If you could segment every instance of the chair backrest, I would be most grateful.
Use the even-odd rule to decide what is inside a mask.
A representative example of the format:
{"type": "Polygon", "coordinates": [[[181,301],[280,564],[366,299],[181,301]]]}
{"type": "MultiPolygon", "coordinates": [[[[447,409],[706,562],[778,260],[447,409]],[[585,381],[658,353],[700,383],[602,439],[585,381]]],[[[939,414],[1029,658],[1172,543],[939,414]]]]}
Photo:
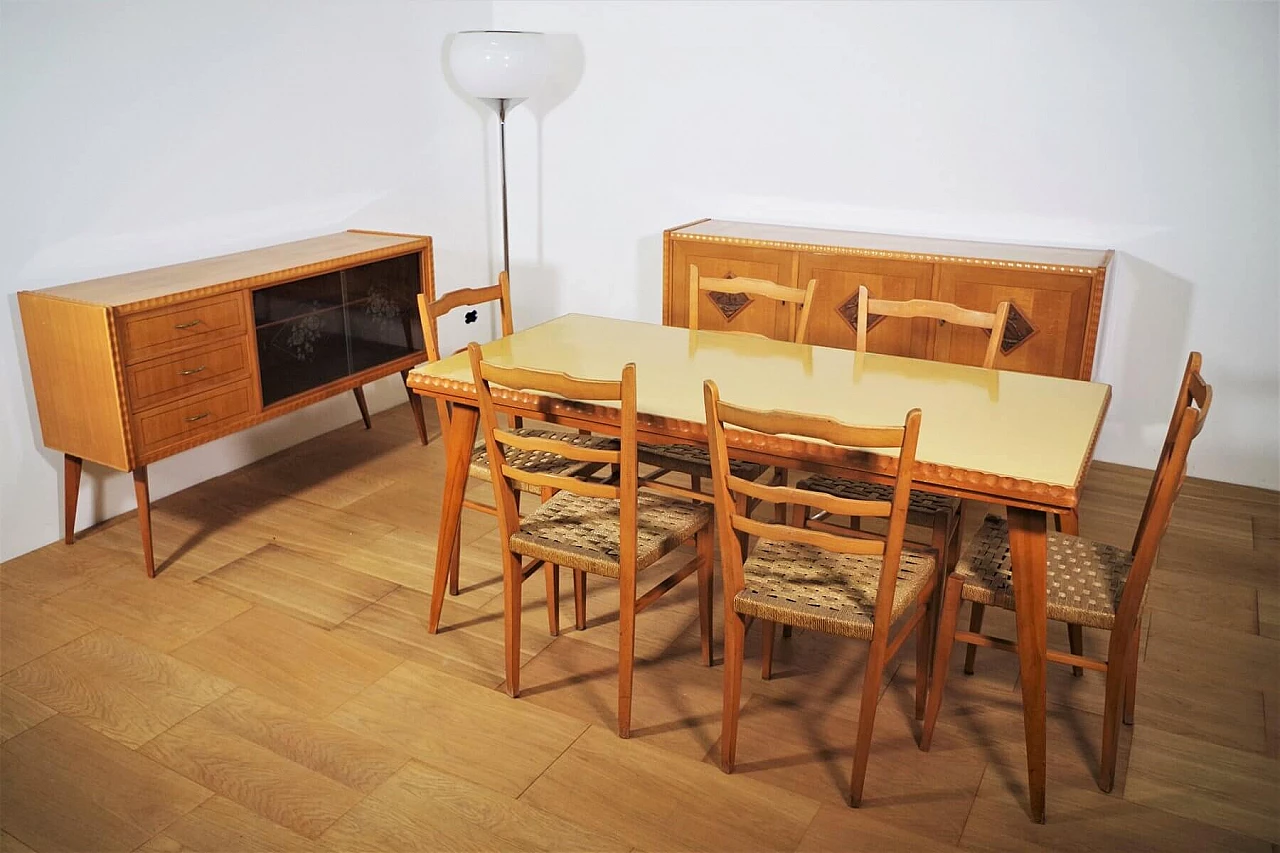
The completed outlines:
{"type": "Polygon", "coordinates": [[[498,283],[482,288],[464,288],[450,292],[437,299],[434,292],[434,283],[429,280],[427,293],[418,295],[419,312],[424,332],[424,341],[429,362],[438,361],[442,356],[440,351],[438,322],[439,318],[460,307],[474,307],[494,302],[499,304],[502,332],[502,336],[512,335],[513,327],[508,273],[504,271],[499,274],[498,283]]]}
{"type": "MultiPolygon", "coordinates": [[[[784,411],[763,411],[739,406],[722,401],[714,381],[704,381],[704,396],[715,498],[716,525],[720,533],[725,600],[731,600],[744,586],[743,566],[744,558],[734,531],[770,540],[803,543],[837,553],[883,556],[876,601],[893,602],[906,522],[921,415],[919,408],[908,412],[903,426],[883,427],[849,425],[827,418],[784,411]],[[897,450],[898,460],[892,500],[853,500],[787,486],[773,486],[736,477],[729,472],[726,427],[761,433],[824,442],[854,451],[878,448],[897,450]],[[845,536],[819,530],[753,519],[741,513],[738,495],[776,503],[807,506],[841,516],[887,518],[889,527],[885,538],[845,536]]],[[[888,630],[891,607],[877,607],[874,631],[888,630]]]]}
{"type": "Polygon", "coordinates": [[[804,343],[807,335],[810,309],[817,280],[810,280],[804,289],[783,286],[767,280],[742,277],[728,279],[700,276],[697,265],[690,265],[689,282],[688,327],[695,330],[701,328],[699,321],[699,309],[702,293],[742,294],[761,297],[782,303],[788,309],[788,340],[798,343],[804,343]]]}
{"type": "Polygon", "coordinates": [[[635,565],[638,474],[636,431],[636,369],[633,363],[626,364],[619,380],[582,379],[560,372],[501,366],[484,361],[480,345],[472,341],[468,348],[489,458],[501,533],[505,540],[519,530],[521,521],[516,505],[514,481],[590,497],[619,500],[621,525],[620,560],[623,567],[635,565]],[[499,427],[493,392],[494,384],[507,389],[555,396],[569,400],[614,402],[620,405],[620,444],[618,450],[581,447],[568,442],[517,434],[499,427]],[[521,470],[495,460],[505,460],[505,448],[555,454],[577,462],[616,465],[619,472],[617,482],[603,482],[521,470]]]}
{"type": "MultiPolygon", "coordinates": [[[[434,282],[428,276],[428,291],[424,294],[418,294],[418,304],[428,362],[439,361],[442,357],[439,338],[439,318],[459,308],[480,306],[494,302],[498,302],[502,333],[504,337],[513,333],[513,325],[508,274],[504,271],[499,274],[497,284],[482,288],[464,288],[450,292],[437,299],[434,290],[434,282]]],[[[447,437],[449,424],[451,420],[449,403],[436,397],[438,417],[443,435],[447,437]]]]}
{"type": "Polygon", "coordinates": [[[930,300],[915,299],[904,301],[881,299],[871,299],[866,286],[860,286],[859,290],[856,338],[856,351],[865,352],[867,348],[868,317],[872,314],[900,318],[930,318],[964,326],[990,330],[991,335],[982,366],[989,369],[993,367],[1004,334],[1009,312],[1009,302],[1000,302],[995,312],[991,313],[962,308],[952,303],[930,300]]]}
{"type": "Polygon", "coordinates": [[[1201,431],[1212,401],[1212,387],[1205,382],[1200,374],[1202,358],[1199,352],[1191,352],[1188,359],[1166,437],[1135,537],[1133,547],[1133,561],[1116,618],[1138,619],[1145,587],[1170,520],[1173,507],[1186,477],[1188,453],[1193,440],[1201,431]]]}

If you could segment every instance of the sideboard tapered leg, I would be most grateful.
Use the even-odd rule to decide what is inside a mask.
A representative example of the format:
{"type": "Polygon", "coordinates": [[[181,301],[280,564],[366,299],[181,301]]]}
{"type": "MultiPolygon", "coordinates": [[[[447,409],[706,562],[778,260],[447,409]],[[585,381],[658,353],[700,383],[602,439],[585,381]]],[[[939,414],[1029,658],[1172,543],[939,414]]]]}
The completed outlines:
{"type": "Polygon", "coordinates": [[[148,478],[146,466],[141,466],[133,471],[143,552],[146,571],[149,578],[155,578],[155,569],[152,541],[148,478]]]}
{"type": "Polygon", "coordinates": [[[79,489],[83,464],[83,458],[69,454],[64,454],[64,527],[65,531],[64,542],[69,545],[73,543],[77,510],[79,489]]]}

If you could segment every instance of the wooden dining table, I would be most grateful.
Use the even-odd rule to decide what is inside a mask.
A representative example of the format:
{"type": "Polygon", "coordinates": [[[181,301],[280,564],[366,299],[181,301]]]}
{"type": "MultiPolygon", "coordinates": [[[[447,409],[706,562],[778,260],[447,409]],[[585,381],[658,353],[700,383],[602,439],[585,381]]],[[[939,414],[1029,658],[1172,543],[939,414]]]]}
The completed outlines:
{"type": "MultiPolygon", "coordinates": [[[[793,343],[724,332],[698,331],[640,322],[570,314],[483,345],[484,358],[497,364],[549,370],[586,378],[616,378],[629,361],[637,365],[638,438],[643,442],[706,444],[703,380],[715,379],[723,399],[741,405],[819,415],[858,425],[900,424],[907,410],[919,407],[923,414],[913,479],[915,489],[1005,506],[1008,515],[1032,819],[1045,820],[1046,756],[1046,541],[1050,515],[1075,510],[1110,397],[1109,385],[793,343]]],[[[406,382],[411,390],[453,404],[446,445],[447,466],[428,631],[438,629],[479,417],[470,366],[465,352],[411,369],[406,382]]],[[[733,431],[727,435],[734,458],[890,483],[897,463],[890,453],[846,449],[779,436],[733,431]]],[[[617,432],[617,407],[495,388],[495,403],[502,412],[602,433],[617,432]]]]}

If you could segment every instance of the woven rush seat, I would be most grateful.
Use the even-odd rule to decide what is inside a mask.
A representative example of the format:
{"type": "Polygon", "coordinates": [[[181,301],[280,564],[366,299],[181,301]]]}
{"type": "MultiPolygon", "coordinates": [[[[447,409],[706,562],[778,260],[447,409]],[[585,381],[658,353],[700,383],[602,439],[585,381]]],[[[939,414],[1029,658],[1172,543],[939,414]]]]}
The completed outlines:
{"type": "MultiPolygon", "coordinates": [[[[815,475],[801,480],[796,487],[805,490],[818,492],[844,498],[862,500],[892,501],[893,486],[821,475],[815,475]]],[[[908,508],[908,524],[926,527],[932,526],[934,515],[939,512],[953,513],[959,511],[960,499],[916,490],[911,490],[908,508]]]]}
{"type": "MultiPolygon", "coordinates": [[[[1050,619],[1107,630],[1113,630],[1116,612],[1133,560],[1133,553],[1117,547],[1074,536],[1049,532],[1047,540],[1047,598],[1046,615],[1050,619]]],[[[962,599],[1015,610],[1007,520],[994,516],[988,516],[958,561],[955,573],[964,577],[962,599]]]]}
{"type": "MultiPolygon", "coordinates": [[[[549,563],[613,578],[620,577],[619,548],[620,530],[619,501],[610,499],[589,497],[562,491],[522,519],[519,530],[510,537],[510,548],[515,553],[544,560],[549,563]]],[[[641,492],[637,497],[637,571],[652,565],[711,521],[713,513],[709,506],[688,503],[641,492]]]]}
{"type": "MultiPolygon", "coordinates": [[[[576,476],[581,473],[588,473],[594,468],[591,464],[571,460],[559,455],[543,451],[522,450],[506,446],[504,453],[508,465],[526,472],[567,476],[576,476]]],[[[618,439],[603,436],[583,435],[566,431],[519,428],[509,431],[516,435],[549,439],[566,442],[581,447],[610,450],[617,450],[618,439]]],[[[481,442],[473,449],[469,475],[487,481],[491,478],[487,447],[481,442]]],[[[515,484],[519,490],[536,494],[542,491],[540,487],[517,480],[515,484]]]]}
{"type": "MultiPolygon", "coordinates": [[[[637,458],[640,463],[697,477],[710,478],[712,475],[708,450],[702,447],[681,444],[659,445],[642,443],[638,445],[637,458]]],[[[741,460],[730,459],[730,471],[733,476],[753,481],[759,478],[767,469],[767,465],[741,460]]]]}
{"type": "MultiPolygon", "coordinates": [[[[840,554],[803,543],[760,540],[743,566],[745,586],[734,598],[734,609],[739,613],[766,620],[858,639],[871,639],[882,556],[840,554]]],[[[896,620],[934,577],[935,561],[932,555],[904,551],[901,556],[890,621],[896,620]]]]}

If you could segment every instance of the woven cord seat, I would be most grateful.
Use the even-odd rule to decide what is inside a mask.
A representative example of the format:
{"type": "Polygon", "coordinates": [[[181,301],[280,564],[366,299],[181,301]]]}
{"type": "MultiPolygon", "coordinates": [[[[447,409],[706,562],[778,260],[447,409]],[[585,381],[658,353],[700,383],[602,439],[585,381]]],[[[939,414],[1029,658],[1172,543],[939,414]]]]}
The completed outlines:
{"type": "MultiPolygon", "coordinates": [[[[857,500],[871,500],[886,501],[892,499],[893,486],[858,481],[823,475],[816,475],[804,479],[797,483],[796,488],[857,500]]],[[[914,526],[931,527],[936,514],[940,512],[954,513],[959,511],[960,499],[912,489],[908,509],[908,523],[914,526]]]]}
{"type": "MultiPolygon", "coordinates": [[[[523,518],[519,530],[511,536],[510,547],[513,552],[566,567],[612,578],[619,577],[620,506],[617,500],[576,495],[566,491],[560,493],[523,518]]],[[[637,571],[647,568],[711,522],[713,512],[709,506],[684,502],[641,492],[637,497],[637,571]]]]}
{"type": "MultiPolygon", "coordinates": [[[[1074,536],[1049,532],[1047,539],[1047,597],[1046,614],[1049,619],[1107,630],[1113,630],[1118,605],[1133,561],[1133,554],[1123,549],[1074,536]]],[[[955,572],[963,578],[962,599],[968,601],[1015,610],[1007,520],[989,515],[959,558],[955,572]]]]}
{"type": "MultiPolygon", "coordinates": [[[[571,460],[559,455],[541,451],[520,450],[512,447],[506,447],[503,452],[508,465],[529,473],[575,476],[591,473],[600,466],[571,460]]],[[[566,442],[578,447],[610,450],[618,448],[617,439],[602,436],[584,435],[563,431],[520,428],[512,430],[515,435],[543,438],[566,442]]],[[[487,449],[482,442],[473,449],[469,472],[471,476],[488,482],[491,476],[487,449]]],[[[521,491],[537,494],[541,491],[540,487],[521,481],[515,481],[516,487],[521,491]]]]}
{"type": "MultiPolygon", "coordinates": [[[[685,474],[694,477],[708,478],[712,476],[709,453],[706,448],[690,445],[671,444],[667,445],[656,445],[642,443],[638,445],[637,456],[640,463],[685,474]]],[[[764,474],[768,466],[741,460],[730,460],[730,469],[733,476],[754,481],[764,474]]]]}
{"type": "MultiPolygon", "coordinates": [[[[745,587],[733,598],[735,612],[765,620],[857,639],[871,640],[882,557],[837,553],[803,543],[760,540],[743,565],[745,587]]],[[[892,603],[891,622],[897,620],[935,576],[935,561],[932,555],[904,551],[899,561],[899,569],[892,603]]]]}

